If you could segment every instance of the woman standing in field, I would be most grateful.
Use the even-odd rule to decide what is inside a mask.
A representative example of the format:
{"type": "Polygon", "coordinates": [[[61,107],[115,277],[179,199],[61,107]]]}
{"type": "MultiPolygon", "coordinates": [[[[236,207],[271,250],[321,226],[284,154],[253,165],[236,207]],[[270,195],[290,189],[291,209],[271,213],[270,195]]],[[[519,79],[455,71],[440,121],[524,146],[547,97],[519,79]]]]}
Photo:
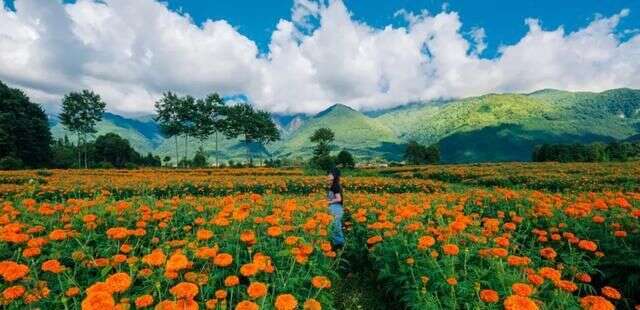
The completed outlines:
{"type": "Polygon", "coordinates": [[[341,248],[343,247],[345,240],[342,228],[342,218],[344,213],[343,206],[343,201],[342,188],[340,182],[340,171],[336,168],[332,168],[328,173],[328,181],[330,185],[328,192],[327,198],[330,212],[334,218],[331,230],[331,239],[334,249],[341,248]]]}

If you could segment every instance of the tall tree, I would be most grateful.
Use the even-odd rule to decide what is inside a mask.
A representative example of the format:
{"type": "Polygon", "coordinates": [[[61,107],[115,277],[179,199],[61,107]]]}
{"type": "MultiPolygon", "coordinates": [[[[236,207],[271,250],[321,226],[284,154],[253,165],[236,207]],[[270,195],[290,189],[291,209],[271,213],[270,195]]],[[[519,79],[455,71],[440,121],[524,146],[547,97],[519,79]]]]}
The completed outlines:
{"type": "Polygon", "coordinates": [[[48,164],[51,156],[51,151],[50,147],[52,140],[49,128],[47,117],[40,105],[30,102],[29,98],[19,89],[10,88],[0,81],[0,159],[5,158],[11,158],[22,161],[23,164],[30,167],[39,167],[48,164]]]}
{"type": "Polygon", "coordinates": [[[225,128],[225,120],[224,113],[225,105],[224,100],[216,93],[208,95],[205,99],[199,99],[196,106],[197,108],[194,136],[201,141],[208,139],[212,134],[215,135],[215,162],[217,167],[219,165],[218,134],[225,128]]]}
{"type": "Polygon", "coordinates": [[[311,159],[311,165],[316,168],[327,170],[331,168],[334,164],[333,158],[331,158],[330,154],[331,148],[331,144],[334,140],[335,136],[333,131],[328,128],[320,128],[315,130],[310,139],[311,142],[316,144],[313,151],[313,156],[311,159]]]}
{"type": "MultiPolygon", "coordinates": [[[[105,110],[106,104],[101,99],[99,95],[89,90],[83,90],[80,92],[72,92],[64,96],[62,106],[63,110],[59,117],[63,125],[71,132],[76,134],[78,139],[78,147],[81,140],[84,147],[84,167],[88,169],[87,158],[87,150],[86,145],[88,136],[96,132],[95,127],[96,123],[101,120],[105,110]]],[[[79,153],[79,167],[81,166],[80,159],[80,150],[79,153]]]]}
{"type": "Polygon", "coordinates": [[[225,109],[226,123],[224,127],[225,135],[229,138],[235,138],[239,136],[243,136],[243,140],[246,148],[248,161],[251,163],[252,159],[250,147],[252,142],[256,142],[262,145],[279,140],[281,135],[271,117],[270,113],[263,111],[255,111],[251,105],[247,104],[239,104],[225,109]]]}
{"type": "Polygon", "coordinates": [[[178,118],[182,128],[182,133],[184,136],[184,162],[188,164],[189,163],[188,156],[188,144],[189,138],[196,134],[197,111],[196,103],[196,99],[189,95],[179,98],[178,109],[178,118]]]}
{"type": "Polygon", "coordinates": [[[180,117],[180,99],[174,92],[165,92],[162,98],[155,103],[156,115],[155,120],[159,125],[161,133],[168,138],[175,137],[176,169],[178,166],[179,158],[178,141],[178,137],[183,133],[184,129],[180,117]]]}

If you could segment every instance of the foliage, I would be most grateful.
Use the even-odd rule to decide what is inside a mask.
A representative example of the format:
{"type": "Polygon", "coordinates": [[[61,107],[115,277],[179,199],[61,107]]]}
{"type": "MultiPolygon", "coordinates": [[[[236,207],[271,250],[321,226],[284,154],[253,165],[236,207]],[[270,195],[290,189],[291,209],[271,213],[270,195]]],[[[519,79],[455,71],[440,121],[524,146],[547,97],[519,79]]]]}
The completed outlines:
{"type": "Polygon", "coordinates": [[[355,161],[351,153],[346,150],[341,150],[337,155],[335,160],[335,164],[340,167],[345,168],[351,169],[355,168],[355,161]]]}
{"type": "Polygon", "coordinates": [[[242,135],[245,146],[248,163],[251,164],[252,160],[250,145],[253,141],[261,145],[276,141],[280,139],[280,133],[272,119],[270,113],[265,111],[255,110],[250,104],[237,104],[239,105],[230,106],[224,109],[225,122],[224,131],[225,135],[229,138],[235,138],[242,135]]]}
{"type": "Polygon", "coordinates": [[[207,161],[207,157],[205,151],[201,148],[199,148],[193,158],[191,162],[192,167],[197,168],[201,168],[208,167],[209,165],[207,161]]]}
{"type": "Polygon", "coordinates": [[[565,162],[592,162],[615,161],[626,161],[631,158],[640,156],[640,143],[634,143],[614,141],[607,144],[595,143],[586,145],[577,143],[571,144],[544,144],[535,148],[531,159],[536,162],[552,161],[565,162]]]}
{"type": "Polygon", "coordinates": [[[14,164],[20,162],[29,167],[41,167],[48,164],[51,156],[50,144],[51,142],[51,136],[48,125],[47,117],[41,107],[37,104],[30,102],[29,98],[21,91],[17,89],[10,88],[0,81],[0,158],[5,158],[6,166],[8,167],[16,165],[9,165],[12,160],[14,164]]]}
{"type": "MultiPolygon", "coordinates": [[[[82,90],[82,92],[72,92],[64,96],[62,106],[62,112],[59,116],[60,121],[70,132],[75,133],[78,137],[78,146],[81,142],[84,146],[84,167],[88,168],[87,157],[87,149],[86,145],[88,141],[88,136],[96,132],[95,126],[97,122],[101,120],[107,103],[102,101],[99,95],[89,90],[82,90]]],[[[79,153],[78,162],[78,167],[81,167],[80,156],[80,148],[78,148],[79,153]]]]}
{"type": "Polygon", "coordinates": [[[437,144],[432,145],[427,147],[413,140],[407,144],[404,157],[407,162],[414,165],[438,163],[440,159],[439,149],[437,144]]]}

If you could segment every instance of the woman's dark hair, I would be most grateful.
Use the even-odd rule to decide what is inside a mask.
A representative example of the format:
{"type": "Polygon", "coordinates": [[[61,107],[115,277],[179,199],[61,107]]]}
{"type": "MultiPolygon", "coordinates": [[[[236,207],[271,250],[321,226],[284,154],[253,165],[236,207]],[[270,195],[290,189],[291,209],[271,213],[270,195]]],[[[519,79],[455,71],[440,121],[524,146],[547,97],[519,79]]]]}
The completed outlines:
{"type": "Polygon", "coordinates": [[[335,193],[341,193],[342,191],[340,181],[340,172],[338,168],[334,167],[328,170],[328,174],[332,175],[333,177],[332,183],[330,189],[335,193]]]}

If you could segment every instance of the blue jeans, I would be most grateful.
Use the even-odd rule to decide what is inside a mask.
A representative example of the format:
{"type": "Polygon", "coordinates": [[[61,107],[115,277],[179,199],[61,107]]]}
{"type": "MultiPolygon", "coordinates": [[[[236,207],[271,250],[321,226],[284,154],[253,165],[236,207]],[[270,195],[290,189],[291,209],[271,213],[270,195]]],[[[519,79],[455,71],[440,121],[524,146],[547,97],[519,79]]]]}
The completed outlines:
{"type": "Polygon", "coordinates": [[[331,226],[331,240],[334,245],[343,245],[345,242],[345,240],[342,228],[342,217],[344,212],[342,204],[329,204],[329,212],[333,215],[334,219],[331,226]]]}

